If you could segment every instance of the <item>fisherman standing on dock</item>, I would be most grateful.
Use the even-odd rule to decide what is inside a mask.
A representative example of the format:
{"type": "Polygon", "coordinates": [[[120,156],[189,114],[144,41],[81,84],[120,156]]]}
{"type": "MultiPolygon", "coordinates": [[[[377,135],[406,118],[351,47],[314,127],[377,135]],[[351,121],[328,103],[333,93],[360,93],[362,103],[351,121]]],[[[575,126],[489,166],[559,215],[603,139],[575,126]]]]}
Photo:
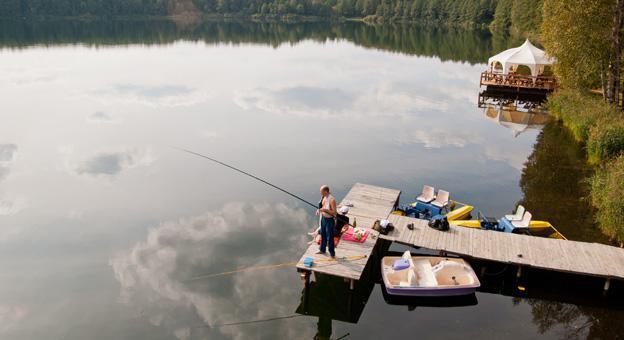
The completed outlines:
{"type": "Polygon", "coordinates": [[[320,193],[322,198],[320,207],[317,211],[317,215],[321,214],[321,241],[319,254],[325,254],[327,245],[328,247],[331,258],[335,257],[334,240],[334,233],[335,219],[337,212],[335,198],[330,193],[330,189],[326,184],[320,187],[320,193]]]}

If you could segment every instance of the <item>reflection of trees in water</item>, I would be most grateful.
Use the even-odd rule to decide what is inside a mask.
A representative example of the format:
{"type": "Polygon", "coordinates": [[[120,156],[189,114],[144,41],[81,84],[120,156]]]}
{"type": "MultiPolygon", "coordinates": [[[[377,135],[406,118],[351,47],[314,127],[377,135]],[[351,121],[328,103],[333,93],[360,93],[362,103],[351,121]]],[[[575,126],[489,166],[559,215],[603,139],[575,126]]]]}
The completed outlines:
{"type": "MultiPolygon", "coordinates": [[[[552,122],[546,125],[538,137],[533,151],[525,164],[520,182],[524,197],[521,203],[538,219],[547,219],[569,239],[596,242],[605,242],[606,238],[601,234],[594,224],[592,210],[587,199],[587,187],[585,180],[591,172],[591,168],[587,166],[585,155],[581,145],[575,142],[569,131],[556,122],[552,122]]],[[[562,339],[615,339],[624,338],[624,323],[621,322],[624,312],[601,307],[583,306],[547,300],[529,298],[524,301],[531,306],[534,323],[541,333],[554,332],[562,339]]]]}
{"type": "Polygon", "coordinates": [[[624,323],[622,323],[624,312],[595,307],[580,306],[550,301],[531,299],[525,300],[532,307],[533,323],[538,327],[539,333],[544,333],[551,330],[556,331],[561,339],[624,339],[624,323]]]}
{"type": "Polygon", "coordinates": [[[324,22],[294,23],[266,23],[231,21],[208,21],[190,25],[180,25],[168,20],[121,20],[99,21],[23,21],[0,21],[0,47],[22,47],[36,45],[74,44],[78,43],[98,45],[127,44],[158,44],[171,43],[178,40],[202,41],[206,43],[256,43],[277,46],[286,43],[294,43],[309,39],[320,41],[344,39],[361,46],[414,55],[431,56],[438,57],[442,60],[465,61],[472,63],[483,63],[490,56],[516,42],[505,38],[498,37],[494,40],[489,32],[485,31],[445,28],[434,28],[412,25],[380,25],[374,26],[361,23],[349,22],[338,24],[332,24],[324,22]]]}
{"type": "Polygon", "coordinates": [[[537,139],[533,152],[529,157],[522,172],[520,184],[524,197],[520,203],[533,213],[534,218],[546,220],[550,222],[569,239],[576,240],[598,242],[607,240],[597,228],[594,222],[593,211],[587,198],[588,190],[585,180],[591,172],[591,168],[586,164],[586,156],[581,146],[575,142],[570,133],[558,123],[552,122],[544,127],[537,139]]]}

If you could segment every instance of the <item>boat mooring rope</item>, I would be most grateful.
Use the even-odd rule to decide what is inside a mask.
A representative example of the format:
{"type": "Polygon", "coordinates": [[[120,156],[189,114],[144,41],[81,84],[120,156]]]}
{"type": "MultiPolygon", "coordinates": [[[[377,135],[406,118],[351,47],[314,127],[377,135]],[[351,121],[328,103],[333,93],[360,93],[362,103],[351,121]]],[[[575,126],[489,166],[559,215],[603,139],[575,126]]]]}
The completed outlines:
{"type": "MultiPolygon", "coordinates": [[[[289,267],[297,265],[299,261],[294,262],[290,262],[278,264],[264,265],[246,267],[234,270],[218,273],[208,274],[195,277],[188,279],[183,282],[190,282],[205,279],[231,275],[243,272],[252,271],[272,269],[276,269],[284,267],[289,267]]],[[[358,256],[342,257],[340,258],[320,260],[315,260],[314,263],[327,263],[323,267],[340,263],[345,262],[354,261],[366,258],[368,255],[360,255],[358,256]]]]}
{"type": "Polygon", "coordinates": [[[468,206],[470,205],[465,203],[452,199],[454,200],[449,200],[455,202],[457,204],[459,204],[463,206],[468,206]]]}

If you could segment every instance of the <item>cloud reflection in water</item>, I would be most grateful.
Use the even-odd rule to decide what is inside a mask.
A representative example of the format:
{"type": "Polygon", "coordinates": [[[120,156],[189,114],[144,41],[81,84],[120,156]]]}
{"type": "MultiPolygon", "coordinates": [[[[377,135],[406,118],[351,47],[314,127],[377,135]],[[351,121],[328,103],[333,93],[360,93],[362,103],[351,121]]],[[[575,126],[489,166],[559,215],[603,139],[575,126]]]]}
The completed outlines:
{"type": "Polygon", "coordinates": [[[13,144],[0,144],[0,164],[3,163],[7,163],[13,161],[14,157],[17,152],[17,145],[13,144]]]}
{"type": "MultiPolygon", "coordinates": [[[[0,182],[6,179],[9,175],[11,171],[11,166],[14,161],[15,160],[18,148],[16,144],[7,143],[9,144],[0,144],[0,182]]],[[[20,211],[24,205],[23,201],[18,202],[4,198],[0,195],[0,216],[6,216],[13,215],[20,211]]]]}
{"type": "Polygon", "coordinates": [[[292,314],[301,294],[298,289],[287,289],[297,279],[292,270],[274,270],[243,272],[235,275],[194,281],[188,279],[211,273],[216,273],[243,267],[292,261],[296,253],[306,245],[305,231],[311,223],[304,209],[294,209],[284,205],[230,203],[218,211],[208,212],[199,216],[164,223],[150,231],[146,240],[138,243],[127,252],[116,256],[110,260],[115,276],[121,287],[121,301],[142,309],[144,315],[152,324],[164,327],[181,339],[222,336],[239,339],[254,338],[282,338],[289,332],[295,332],[299,335],[303,330],[277,324],[273,327],[237,327],[209,328],[212,325],[245,320],[256,320],[292,314]],[[189,324],[189,320],[198,320],[193,324],[189,324]]]}
{"type": "Polygon", "coordinates": [[[294,85],[296,86],[269,89],[265,88],[258,88],[236,94],[234,100],[237,105],[246,110],[253,110],[257,109],[276,114],[294,114],[300,116],[312,116],[324,118],[335,116],[343,116],[355,118],[389,116],[404,116],[420,112],[445,111],[449,108],[447,103],[422,96],[391,84],[383,83],[377,87],[365,90],[348,92],[339,88],[328,88],[316,86],[294,85]]]}
{"type": "Polygon", "coordinates": [[[450,130],[435,129],[431,130],[418,129],[410,132],[404,132],[398,135],[396,139],[398,144],[400,145],[423,144],[424,147],[428,149],[434,149],[452,146],[453,147],[462,148],[471,143],[477,143],[482,141],[478,134],[469,132],[450,130]]]}
{"type": "Polygon", "coordinates": [[[208,92],[184,85],[173,85],[169,84],[161,85],[147,85],[123,83],[121,84],[115,84],[105,89],[96,91],[93,95],[107,103],[117,101],[138,103],[149,106],[158,107],[160,106],[169,107],[192,106],[206,101],[210,96],[208,92]]]}
{"type": "Polygon", "coordinates": [[[113,123],[117,121],[108,113],[100,111],[97,111],[87,117],[87,121],[89,122],[98,123],[113,123]]]}
{"type": "Polygon", "coordinates": [[[100,175],[114,177],[126,169],[142,165],[148,165],[152,163],[153,159],[150,150],[144,150],[132,149],[128,150],[115,152],[104,152],[96,155],[88,159],[77,165],[74,169],[76,173],[81,175],[102,176],[100,175]]]}

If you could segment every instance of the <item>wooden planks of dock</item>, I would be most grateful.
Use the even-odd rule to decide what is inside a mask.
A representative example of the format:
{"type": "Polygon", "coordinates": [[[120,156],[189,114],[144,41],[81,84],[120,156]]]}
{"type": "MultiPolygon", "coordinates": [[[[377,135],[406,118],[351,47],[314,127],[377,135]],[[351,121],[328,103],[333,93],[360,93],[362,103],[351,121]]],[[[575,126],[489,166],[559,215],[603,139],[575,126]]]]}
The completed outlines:
{"type": "Polygon", "coordinates": [[[356,183],[338,206],[346,205],[350,206],[348,215],[350,219],[350,223],[353,223],[355,218],[358,227],[371,228],[376,219],[385,219],[389,216],[396,206],[400,197],[400,191],[366,184],[356,183]]]}
{"type": "Polygon", "coordinates": [[[449,231],[443,232],[427,227],[427,221],[398,215],[390,215],[389,220],[395,225],[395,230],[387,235],[380,235],[380,238],[407,245],[420,247],[473,258],[561,272],[602,277],[608,279],[624,279],[624,249],[601,244],[562,240],[476,229],[451,226],[449,231]],[[413,231],[406,228],[409,223],[415,224],[413,231]]]}
{"type": "MultiPolygon", "coordinates": [[[[355,281],[360,279],[376,244],[379,235],[375,230],[370,230],[370,234],[364,243],[357,243],[341,240],[336,250],[337,261],[331,261],[328,255],[316,254],[320,247],[315,243],[311,244],[307,249],[297,264],[298,271],[316,272],[341,277],[355,281]],[[315,264],[311,267],[304,267],[303,262],[306,257],[313,258],[315,264]]],[[[387,219],[399,201],[400,191],[366,184],[356,183],[338,206],[348,205],[350,222],[357,221],[357,226],[370,228],[376,219],[387,219]]]]}

